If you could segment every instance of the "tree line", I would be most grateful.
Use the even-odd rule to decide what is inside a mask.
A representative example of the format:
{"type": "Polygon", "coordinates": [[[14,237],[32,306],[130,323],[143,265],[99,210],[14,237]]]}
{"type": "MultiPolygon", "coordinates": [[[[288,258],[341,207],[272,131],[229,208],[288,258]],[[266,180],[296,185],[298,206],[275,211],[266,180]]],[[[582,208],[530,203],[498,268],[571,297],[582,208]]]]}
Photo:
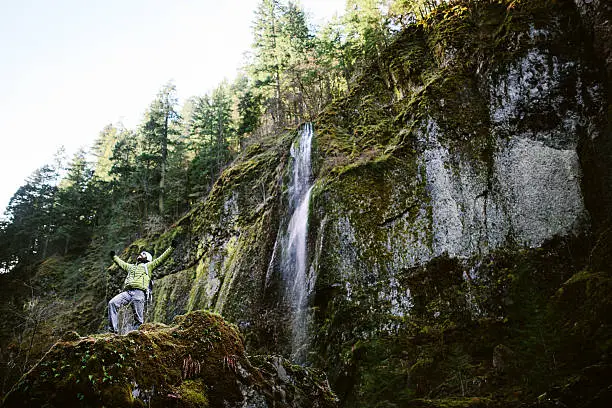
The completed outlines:
{"type": "Polygon", "coordinates": [[[332,100],[347,94],[353,80],[365,65],[379,54],[402,24],[412,23],[437,4],[437,0],[347,0],[345,14],[320,27],[314,27],[299,4],[292,1],[262,0],[254,12],[253,39],[248,61],[239,76],[231,82],[225,81],[205,95],[192,97],[179,106],[176,88],[172,83],[165,84],[146,110],[143,120],[136,129],[127,129],[120,124],[109,125],[102,130],[94,146],[88,151],[80,150],[68,161],[59,154],[53,162],[36,170],[14,194],[0,223],[0,270],[6,272],[21,262],[29,263],[39,261],[52,254],[66,255],[84,250],[96,234],[125,241],[141,235],[158,232],[182,214],[197,200],[206,195],[220,172],[252,139],[314,118],[332,100]]]}

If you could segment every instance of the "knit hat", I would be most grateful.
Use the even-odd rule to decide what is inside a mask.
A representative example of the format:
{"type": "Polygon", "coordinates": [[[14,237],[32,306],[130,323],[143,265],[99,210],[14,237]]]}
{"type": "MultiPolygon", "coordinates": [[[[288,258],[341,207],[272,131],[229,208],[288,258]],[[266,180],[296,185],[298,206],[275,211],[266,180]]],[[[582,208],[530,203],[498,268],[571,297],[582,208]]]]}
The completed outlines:
{"type": "Polygon", "coordinates": [[[152,260],[152,255],[148,252],[144,251],[140,253],[140,256],[144,256],[142,257],[146,258],[147,262],[151,262],[152,260]]]}

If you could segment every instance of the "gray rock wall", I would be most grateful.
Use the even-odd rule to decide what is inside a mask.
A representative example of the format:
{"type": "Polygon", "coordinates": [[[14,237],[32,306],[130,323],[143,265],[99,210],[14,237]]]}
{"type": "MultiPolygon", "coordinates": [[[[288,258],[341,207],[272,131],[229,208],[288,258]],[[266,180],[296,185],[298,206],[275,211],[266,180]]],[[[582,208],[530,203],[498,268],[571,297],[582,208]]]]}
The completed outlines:
{"type": "MultiPolygon", "coordinates": [[[[414,304],[409,283],[412,268],[424,266],[436,258],[449,257],[465,265],[465,275],[480,273],[471,267],[492,251],[501,248],[536,248],[557,237],[575,237],[590,230],[591,218],[585,200],[582,150],[580,146],[599,137],[603,131],[597,120],[598,105],[605,99],[601,84],[591,78],[587,52],[561,51],[556,44],[567,41],[557,22],[550,29],[530,27],[526,35],[529,46],[509,60],[493,66],[488,71],[474,72],[476,86],[464,85],[462,99],[483,105],[488,117],[483,123],[481,141],[469,142],[474,136],[459,126],[450,125],[446,109],[451,101],[445,101],[438,110],[429,109],[414,130],[416,156],[367,165],[355,170],[342,181],[334,181],[313,204],[313,219],[317,245],[312,247],[320,293],[335,289],[337,308],[359,309],[373,317],[361,322],[365,339],[379,329],[392,326],[392,316],[408,316],[414,304]],[[466,143],[489,145],[489,149],[466,149],[466,143]],[[383,182],[385,187],[372,187],[383,182]],[[362,187],[347,187],[351,183],[362,187]]],[[[329,301],[328,297],[321,296],[321,302],[329,301]]]]}

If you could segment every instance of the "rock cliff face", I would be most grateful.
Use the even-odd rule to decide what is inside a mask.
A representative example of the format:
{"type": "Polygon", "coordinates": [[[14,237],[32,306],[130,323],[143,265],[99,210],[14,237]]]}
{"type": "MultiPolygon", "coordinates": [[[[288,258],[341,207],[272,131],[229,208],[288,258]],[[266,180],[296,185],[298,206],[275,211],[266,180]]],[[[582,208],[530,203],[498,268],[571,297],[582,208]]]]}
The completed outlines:
{"type": "Polygon", "coordinates": [[[555,404],[597,406],[612,397],[602,374],[611,375],[610,349],[611,321],[605,310],[610,304],[610,234],[612,139],[605,63],[600,60],[578,8],[570,1],[515,1],[446,5],[418,25],[398,33],[392,45],[365,72],[347,97],[335,103],[315,122],[304,281],[307,310],[298,314],[287,291],[280,246],[295,208],[290,199],[295,159],[289,152],[299,138],[290,133],[254,143],[220,178],[209,197],[155,243],[161,249],[175,235],[181,242],[167,270],[181,270],[156,282],[153,320],[168,323],[175,315],[203,308],[213,309],[240,326],[251,349],[303,356],[307,363],[324,369],[345,406],[519,406],[555,404]],[[295,345],[295,324],[306,326],[308,336],[295,345]]]}

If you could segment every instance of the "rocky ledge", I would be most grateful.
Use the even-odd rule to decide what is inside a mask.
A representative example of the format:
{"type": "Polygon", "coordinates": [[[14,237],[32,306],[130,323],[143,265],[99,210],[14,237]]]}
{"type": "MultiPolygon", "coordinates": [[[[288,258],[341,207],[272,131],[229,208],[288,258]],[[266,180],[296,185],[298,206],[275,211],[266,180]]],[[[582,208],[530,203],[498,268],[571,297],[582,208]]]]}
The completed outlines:
{"type": "Polygon", "coordinates": [[[124,336],[106,334],[83,337],[74,332],[68,333],[48,351],[38,364],[19,381],[3,402],[3,407],[63,407],[67,406],[110,407],[303,407],[337,407],[337,400],[329,387],[326,376],[318,371],[294,365],[280,357],[272,356],[247,357],[242,338],[237,328],[225,321],[220,315],[204,311],[196,311],[175,318],[172,325],[146,324],[124,336]]]}

